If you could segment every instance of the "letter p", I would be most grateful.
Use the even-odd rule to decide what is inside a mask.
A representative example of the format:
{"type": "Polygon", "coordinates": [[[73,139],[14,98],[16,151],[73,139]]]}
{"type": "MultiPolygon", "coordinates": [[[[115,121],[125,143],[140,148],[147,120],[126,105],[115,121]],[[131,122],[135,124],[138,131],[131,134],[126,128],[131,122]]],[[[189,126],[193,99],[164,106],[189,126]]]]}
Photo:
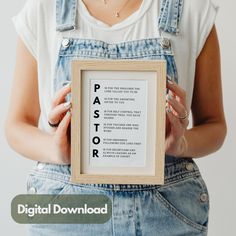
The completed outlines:
{"type": "Polygon", "coordinates": [[[98,89],[100,89],[100,85],[99,84],[95,84],[94,87],[94,92],[97,92],[98,89]]]}

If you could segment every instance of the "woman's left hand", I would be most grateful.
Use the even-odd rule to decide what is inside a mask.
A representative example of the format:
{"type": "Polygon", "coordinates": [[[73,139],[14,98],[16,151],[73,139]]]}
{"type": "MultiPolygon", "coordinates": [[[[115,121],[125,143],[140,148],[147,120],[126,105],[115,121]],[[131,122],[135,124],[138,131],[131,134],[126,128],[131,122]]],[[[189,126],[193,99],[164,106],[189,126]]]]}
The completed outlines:
{"type": "Polygon", "coordinates": [[[169,90],[167,95],[166,110],[166,129],[165,150],[166,154],[174,156],[179,157],[183,156],[186,152],[187,147],[187,143],[184,135],[187,128],[189,122],[188,117],[188,112],[186,106],[186,92],[179,86],[174,82],[168,79],[167,86],[169,90]]]}

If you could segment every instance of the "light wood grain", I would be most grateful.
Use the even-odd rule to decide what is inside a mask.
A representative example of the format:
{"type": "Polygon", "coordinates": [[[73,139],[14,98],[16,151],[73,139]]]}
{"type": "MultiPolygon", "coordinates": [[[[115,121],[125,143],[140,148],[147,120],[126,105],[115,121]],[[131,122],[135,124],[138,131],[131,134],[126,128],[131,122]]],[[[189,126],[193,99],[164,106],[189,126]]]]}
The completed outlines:
{"type": "Polygon", "coordinates": [[[122,184],[164,184],[165,144],[165,103],[166,81],[166,61],[162,60],[107,60],[76,60],[72,62],[72,92],[71,90],[72,98],[72,109],[71,132],[71,171],[72,169],[71,181],[77,183],[99,183],[122,184]],[[149,71],[156,72],[157,85],[156,90],[157,95],[156,108],[157,112],[156,121],[156,136],[155,159],[155,176],[147,175],[107,175],[89,174],[83,173],[81,163],[81,158],[90,158],[81,155],[82,152],[81,147],[82,147],[81,143],[83,135],[82,132],[82,128],[83,122],[81,118],[82,102],[83,97],[82,96],[85,91],[81,91],[82,77],[82,71],[90,71],[89,70],[100,71],[149,71]]]}

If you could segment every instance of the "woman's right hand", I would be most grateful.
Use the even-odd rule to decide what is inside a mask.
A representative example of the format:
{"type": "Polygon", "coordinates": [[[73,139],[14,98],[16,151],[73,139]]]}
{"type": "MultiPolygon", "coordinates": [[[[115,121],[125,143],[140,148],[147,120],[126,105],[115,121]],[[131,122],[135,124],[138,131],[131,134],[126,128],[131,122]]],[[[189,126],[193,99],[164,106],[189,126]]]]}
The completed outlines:
{"type": "Polygon", "coordinates": [[[71,111],[70,113],[71,106],[71,102],[66,102],[66,96],[71,92],[71,88],[70,84],[67,84],[67,85],[61,88],[55,95],[52,101],[52,108],[48,115],[48,121],[52,124],[60,124],[56,127],[51,127],[52,141],[53,158],[56,158],[52,161],[58,164],[70,164],[70,141],[68,133],[68,129],[70,124],[71,118],[71,111]]]}

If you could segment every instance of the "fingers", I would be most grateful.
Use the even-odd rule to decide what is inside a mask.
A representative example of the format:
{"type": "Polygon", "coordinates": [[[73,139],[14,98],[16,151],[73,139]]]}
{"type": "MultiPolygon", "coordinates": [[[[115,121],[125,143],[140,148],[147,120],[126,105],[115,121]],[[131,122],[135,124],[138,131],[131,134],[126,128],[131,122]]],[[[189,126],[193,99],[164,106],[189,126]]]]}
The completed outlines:
{"type": "Polygon", "coordinates": [[[64,113],[68,111],[71,107],[71,102],[66,102],[61,104],[60,104],[56,106],[53,108],[52,109],[49,113],[48,117],[48,121],[52,124],[57,124],[63,117],[64,113]]]}
{"type": "Polygon", "coordinates": [[[70,94],[71,90],[71,87],[69,82],[68,84],[64,86],[56,92],[56,93],[52,101],[51,107],[53,107],[48,115],[48,121],[52,124],[58,124],[63,117],[66,111],[67,112],[71,107],[71,103],[69,102],[65,102],[65,99],[69,92],[70,94]]]}
{"type": "Polygon", "coordinates": [[[184,130],[183,126],[178,118],[174,115],[169,107],[166,108],[166,113],[169,121],[171,125],[171,132],[173,136],[177,138],[181,136],[183,134],[183,130],[184,130]]]}
{"type": "Polygon", "coordinates": [[[72,112],[68,111],[61,121],[58,127],[56,133],[57,131],[57,139],[61,141],[63,144],[64,142],[64,140],[67,139],[67,132],[71,119],[71,113],[72,112]]]}
{"type": "Polygon", "coordinates": [[[52,101],[52,108],[53,108],[62,103],[65,102],[65,98],[67,95],[67,94],[71,92],[71,85],[69,82],[68,84],[64,86],[59,90],[56,93],[52,101]]]}
{"type": "MultiPolygon", "coordinates": [[[[177,101],[177,100],[170,92],[167,96],[167,100],[169,105],[171,106],[174,111],[173,112],[174,114],[177,118],[186,116],[187,109],[186,108],[180,101],[177,101]]],[[[187,119],[181,119],[181,123],[183,124],[187,127],[189,120],[188,122],[188,117],[185,118],[187,119]]]]}
{"type": "Polygon", "coordinates": [[[183,116],[185,114],[186,110],[186,108],[179,102],[177,100],[173,95],[169,93],[166,97],[168,102],[174,109],[178,114],[178,115],[183,116]]]}
{"type": "Polygon", "coordinates": [[[168,78],[167,80],[167,87],[171,92],[172,90],[172,93],[178,96],[178,101],[179,99],[181,103],[186,107],[186,93],[184,89],[183,89],[173,81],[170,81],[168,78]]]}

